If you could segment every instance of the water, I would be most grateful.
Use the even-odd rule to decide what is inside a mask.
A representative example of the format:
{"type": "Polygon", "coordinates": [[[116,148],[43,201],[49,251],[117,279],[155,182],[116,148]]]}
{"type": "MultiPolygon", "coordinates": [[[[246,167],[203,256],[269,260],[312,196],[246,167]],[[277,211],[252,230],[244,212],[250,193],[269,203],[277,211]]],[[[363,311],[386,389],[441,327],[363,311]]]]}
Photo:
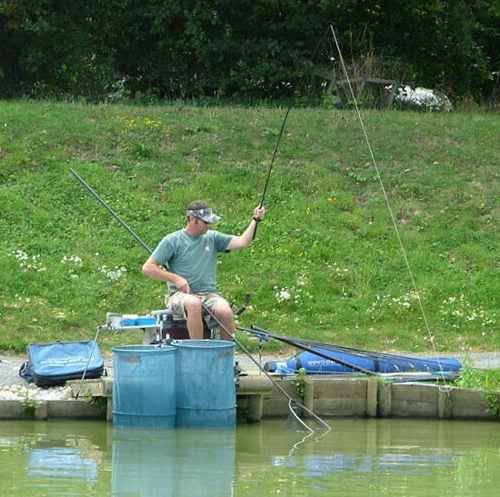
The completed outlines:
{"type": "Polygon", "coordinates": [[[412,496],[438,497],[497,496],[500,488],[500,423],[448,421],[382,420],[334,420],[330,421],[335,430],[322,438],[312,437],[300,443],[304,434],[291,429],[285,421],[269,421],[256,425],[243,425],[234,430],[169,430],[157,431],[129,428],[118,428],[99,422],[54,421],[50,422],[0,422],[0,496],[17,497],[211,497],[324,496],[412,496]]]}

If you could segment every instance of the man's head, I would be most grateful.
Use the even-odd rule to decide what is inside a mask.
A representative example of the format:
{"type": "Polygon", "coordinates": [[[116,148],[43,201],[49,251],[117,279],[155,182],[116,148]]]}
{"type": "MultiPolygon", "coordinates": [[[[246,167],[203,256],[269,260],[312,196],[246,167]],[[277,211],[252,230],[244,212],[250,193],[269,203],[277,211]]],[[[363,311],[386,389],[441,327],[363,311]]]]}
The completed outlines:
{"type": "Polygon", "coordinates": [[[194,201],[189,204],[187,208],[187,212],[188,220],[190,221],[193,219],[200,220],[207,224],[214,224],[220,220],[220,216],[216,215],[214,211],[206,202],[202,201],[194,201]]]}

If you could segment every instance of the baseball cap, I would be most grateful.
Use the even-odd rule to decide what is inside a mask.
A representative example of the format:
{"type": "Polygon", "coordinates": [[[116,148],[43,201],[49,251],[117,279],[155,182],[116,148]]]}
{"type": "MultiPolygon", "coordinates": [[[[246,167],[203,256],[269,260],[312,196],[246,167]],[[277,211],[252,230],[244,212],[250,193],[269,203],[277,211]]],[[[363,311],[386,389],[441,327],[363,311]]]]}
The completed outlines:
{"type": "Polygon", "coordinates": [[[212,224],[217,222],[222,218],[216,214],[213,209],[207,206],[207,207],[198,208],[194,209],[187,209],[187,215],[200,219],[208,224],[212,224]]]}

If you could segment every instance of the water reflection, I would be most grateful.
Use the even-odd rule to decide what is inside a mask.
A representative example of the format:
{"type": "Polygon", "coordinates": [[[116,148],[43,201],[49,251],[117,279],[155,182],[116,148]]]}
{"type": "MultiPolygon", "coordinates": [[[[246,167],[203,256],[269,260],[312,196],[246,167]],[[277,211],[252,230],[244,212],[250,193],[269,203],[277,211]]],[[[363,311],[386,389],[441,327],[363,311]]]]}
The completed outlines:
{"type": "Polygon", "coordinates": [[[0,496],[22,497],[232,497],[268,496],[280,494],[313,496],[317,494],[344,495],[347,488],[352,496],[414,496],[464,497],[497,495],[500,484],[500,427],[498,423],[477,423],[395,420],[333,420],[334,431],[323,437],[310,437],[294,451],[289,450],[303,437],[303,433],[289,429],[284,421],[239,426],[237,430],[148,430],[133,428],[117,428],[98,422],[0,422],[0,496]]]}
{"type": "Polygon", "coordinates": [[[290,431],[286,434],[278,428],[279,423],[266,423],[253,428],[242,427],[238,430],[237,451],[237,479],[236,492],[239,497],[254,495],[269,495],[301,489],[308,489],[307,494],[312,496],[321,491],[333,495],[344,495],[347,487],[352,495],[431,496],[495,496],[500,482],[500,475],[487,469],[500,464],[500,429],[498,423],[447,422],[406,420],[333,420],[334,431],[322,438],[308,440],[296,451],[290,454],[289,447],[302,437],[300,433],[290,431]]]}
{"type": "Polygon", "coordinates": [[[27,475],[32,478],[38,477],[43,478],[74,478],[89,481],[96,481],[98,474],[98,465],[96,460],[83,455],[80,449],[64,447],[54,447],[50,448],[33,448],[29,454],[27,475]]]}
{"type": "Polygon", "coordinates": [[[347,471],[363,473],[377,472],[398,473],[409,475],[423,475],[428,474],[436,468],[446,466],[453,467],[456,462],[455,457],[451,455],[394,453],[366,456],[359,456],[348,454],[318,455],[307,455],[302,458],[279,457],[273,458],[272,466],[292,468],[299,467],[303,470],[304,475],[310,477],[322,477],[336,473],[347,471]]]}
{"type": "Polygon", "coordinates": [[[149,431],[127,428],[118,428],[113,431],[112,482],[112,497],[188,497],[229,497],[233,495],[233,485],[235,469],[235,429],[207,430],[180,430],[149,431]]]}
{"type": "Polygon", "coordinates": [[[8,422],[0,424],[0,465],[2,476],[0,480],[0,495],[8,495],[12,497],[20,495],[39,496],[75,497],[105,495],[100,492],[104,486],[99,480],[104,466],[105,455],[102,449],[106,447],[106,429],[94,423],[78,424],[78,430],[74,430],[75,424],[64,422],[55,423],[33,422],[8,422]]]}

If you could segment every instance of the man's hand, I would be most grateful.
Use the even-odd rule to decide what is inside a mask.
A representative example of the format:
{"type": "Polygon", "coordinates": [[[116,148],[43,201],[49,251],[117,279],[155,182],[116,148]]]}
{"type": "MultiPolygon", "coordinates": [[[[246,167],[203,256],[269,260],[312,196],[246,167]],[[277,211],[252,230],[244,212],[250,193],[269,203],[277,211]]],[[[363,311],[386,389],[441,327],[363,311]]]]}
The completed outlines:
{"type": "Polygon", "coordinates": [[[265,207],[258,206],[254,209],[252,218],[248,226],[242,235],[233,237],[229,244],[227,248],[228,251],[237,250],[247,247],[250,245],[254,237],[254,233],[256,229],[257,223],[261,221],[264,218],[266,211],[265,207]]]}
{"type": "Polygon", "coordinates": [[[187,280],[181,276],[177,275],[176,279],[175,280],[175,284],[177,288],[180,292],[189,294],[191,290],[187,280]]]}
{"type": "Polygon", "coordinates": [[[254,209],[253,218],[256,220],[260,221],[264,218],[266,211],[265,207],[263,206],[261,207],[259,206],[254,209]]]}

